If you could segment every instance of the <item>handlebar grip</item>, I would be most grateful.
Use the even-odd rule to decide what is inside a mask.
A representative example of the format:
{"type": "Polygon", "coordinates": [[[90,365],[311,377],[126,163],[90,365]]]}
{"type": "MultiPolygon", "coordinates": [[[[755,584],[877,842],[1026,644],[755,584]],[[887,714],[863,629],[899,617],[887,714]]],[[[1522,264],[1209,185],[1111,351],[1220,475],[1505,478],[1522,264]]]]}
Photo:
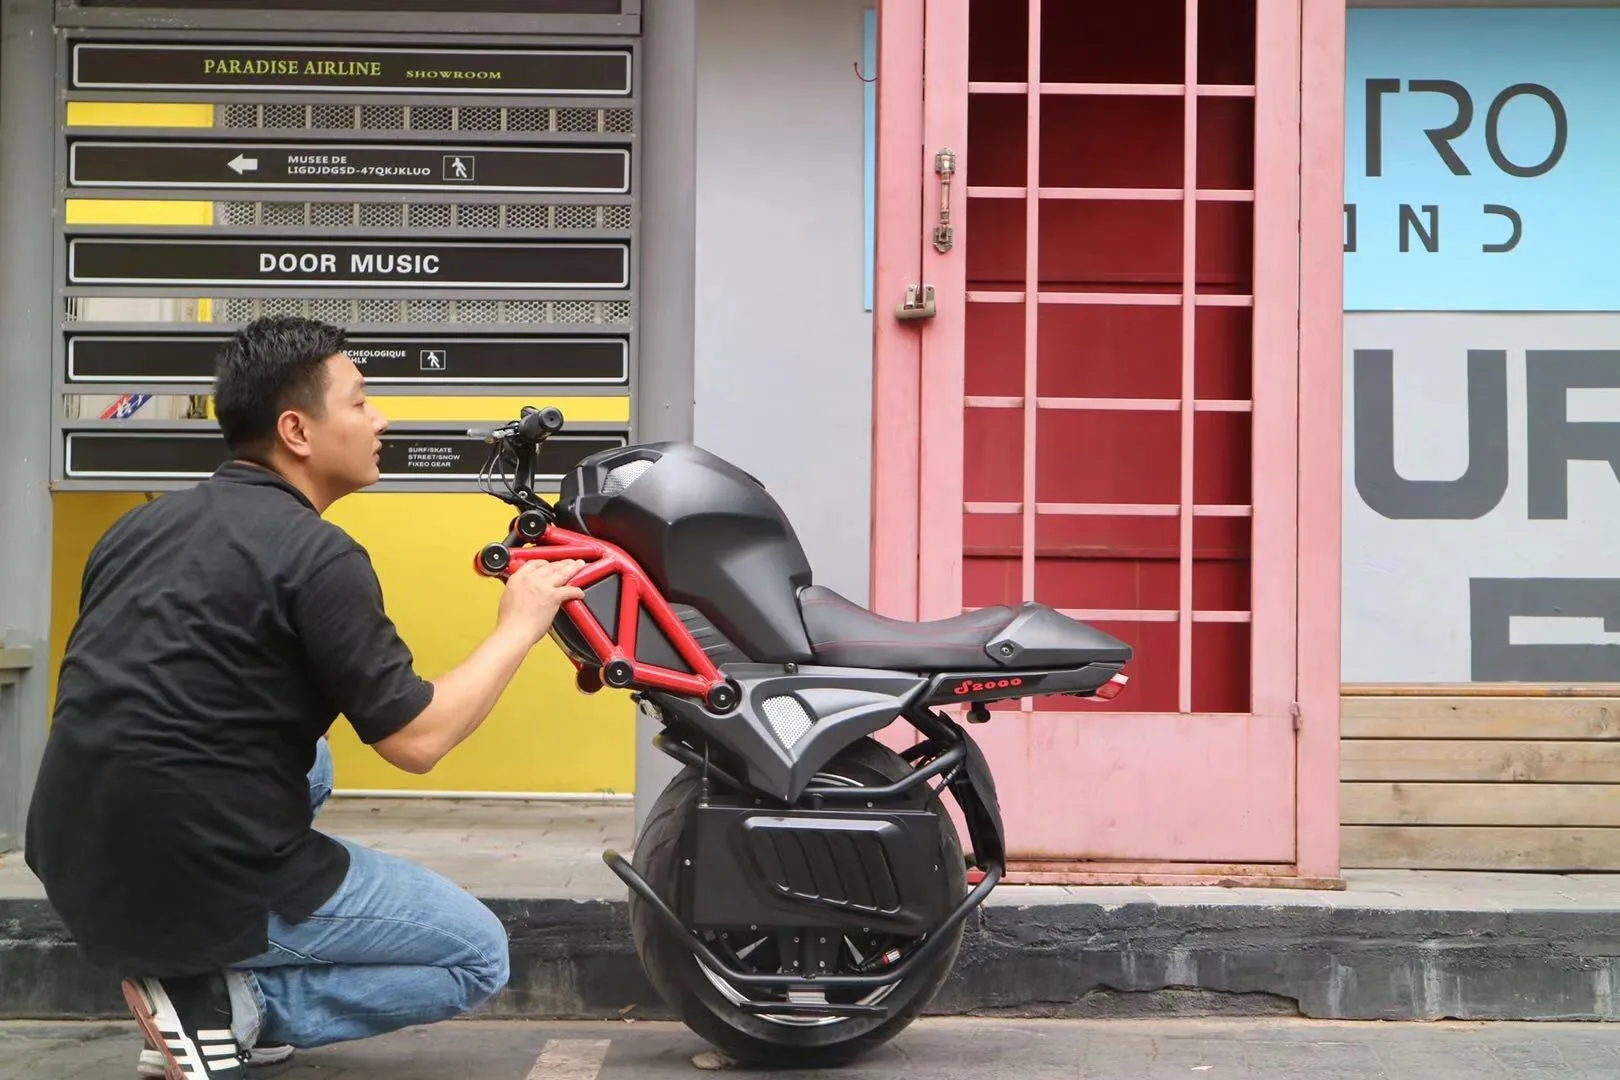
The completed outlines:
{"type": "Polygon", "coordinates": [[[527,440],[536,440],[543,434],[547,435],[554,434],[562,428],[564,420],[562,412],[557,407],[548,407],[542,410],[535,410],[530,407],[525,407],[519,427],[520,434],[527,440]]]}

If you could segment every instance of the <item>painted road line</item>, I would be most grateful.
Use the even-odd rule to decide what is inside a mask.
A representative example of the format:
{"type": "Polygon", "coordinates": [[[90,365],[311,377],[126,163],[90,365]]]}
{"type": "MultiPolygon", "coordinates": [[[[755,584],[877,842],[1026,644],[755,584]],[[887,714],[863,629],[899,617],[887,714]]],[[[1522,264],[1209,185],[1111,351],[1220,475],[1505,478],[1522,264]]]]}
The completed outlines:
{"type": "Polygon", "coordinates": [[[596,1080],[610,1046],[610,1040],[564,1039],[560,1040],[548,1040],[527,1076],[527,1080],[596,1080]]]}

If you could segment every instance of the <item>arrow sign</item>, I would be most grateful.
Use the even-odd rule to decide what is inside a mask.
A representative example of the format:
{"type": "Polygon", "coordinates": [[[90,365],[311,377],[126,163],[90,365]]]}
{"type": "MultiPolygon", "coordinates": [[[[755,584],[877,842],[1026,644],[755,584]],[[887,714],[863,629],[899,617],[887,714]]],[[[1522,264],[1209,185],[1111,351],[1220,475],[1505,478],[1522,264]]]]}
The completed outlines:
{"type": "Polygon", "coordinates": [[[76,187],[131,188],[232,188],[328,190],[346,189],[403,191],[460,189],[490,191],[625,194],[630,191],[630,149],[620,146],[495,147],[418,144],[312,144],[185,142],[112,142],[74,139],[69,146],[69,183],[76,187]],[[221,155],[231,155],[224,164],[236,179],[220,176],[221,155]]]}

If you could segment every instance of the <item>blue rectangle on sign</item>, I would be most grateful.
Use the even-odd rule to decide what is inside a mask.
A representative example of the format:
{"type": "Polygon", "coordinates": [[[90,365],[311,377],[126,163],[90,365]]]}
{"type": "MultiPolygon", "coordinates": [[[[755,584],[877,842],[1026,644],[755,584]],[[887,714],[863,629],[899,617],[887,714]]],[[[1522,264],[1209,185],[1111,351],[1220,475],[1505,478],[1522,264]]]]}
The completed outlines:
{"type": "Polygon", "coordinates": [[[1620,311],[1620,216],[1616,196],[1620,174],[1620,9],[1351,9],[1347,14],[1345,308],[1352,311],[1620,311]]]}

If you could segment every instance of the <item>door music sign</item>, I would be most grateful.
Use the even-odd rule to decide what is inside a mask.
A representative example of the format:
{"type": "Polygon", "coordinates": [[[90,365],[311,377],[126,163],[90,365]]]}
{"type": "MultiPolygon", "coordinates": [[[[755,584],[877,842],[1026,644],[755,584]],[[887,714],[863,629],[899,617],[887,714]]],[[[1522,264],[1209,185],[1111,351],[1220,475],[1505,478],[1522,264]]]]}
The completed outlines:
{"type": "Polygon", "coordinates": [[[495,192],[624,194],[630,190],[630,154],[627,149],[590,147],[504,149],[410,145],[348,146],[320,144],[77,141],[69,146],[69,185],[79,187],[197,189],[216,188],[286,189],[429,190],[460,189],[495,192]]]}
{"type": "Polygon", "coordinates": [[[479,288],[623,289],[629,286],[629,243],[490,243],[330,242],[272,239],[186,239],[139,237],[71,238],[68,247],[68,283],[74,285],[236,285],[479,288]]]}

